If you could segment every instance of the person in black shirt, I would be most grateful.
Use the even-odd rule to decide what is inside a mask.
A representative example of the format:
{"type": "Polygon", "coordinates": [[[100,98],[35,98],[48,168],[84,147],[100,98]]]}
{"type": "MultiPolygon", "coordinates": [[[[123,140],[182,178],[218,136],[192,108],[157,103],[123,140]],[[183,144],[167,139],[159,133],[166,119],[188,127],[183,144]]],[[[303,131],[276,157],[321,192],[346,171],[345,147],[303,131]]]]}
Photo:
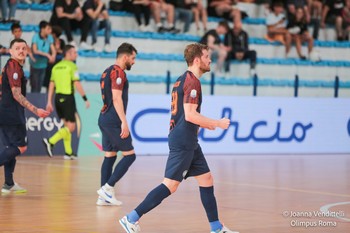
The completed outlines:
{"type": "Polygon", "coordinates": [[[81,29],[81,33],[80,48],[83,50],[91,50],[92,46],[88,45],[86,42],[89,31],[89,27],[90,27],[89,23],[83,20],[83,14],[81,9],[77,0],[55,0],[53,8],[53,12],[51,17],[50,22],[52,26],[57,25],[61,27],[64,31],[67,37],[68,43],[76,47],[76,43],[74,42],[72,34],[72,30],[81,29]]]}
{"type": "Polygon", "coordinates": [[[308,45],[308,53],[310,54],[313,48],[314,41],[309,32],[308,31],[307,19],[302,8],[297,8],[295,14],[296,15],[292,15],[287,27],[292,37],[292,39],[295,43],[297,52],[300,59],[305,60],[306,58],[307,57],[302,54],[302,43],[306,42],[308,45]]]}
{"type": "Polygon", "coordinates": [[[343,21],[342,15],[342,11],[345,5],[345,0],[326,0],[322,11],[321,27],[324,28],[326,27],[326,23],[331,25],[335,25],[336,30],[337,40],[340,41],[344,40],[344,35],[342,27],[343,21]]]}
{"type": "Polygon", "coordinates": [[[216,70],[214,70],[218,73],[221,73],[223,66],[227,56],[227,49],[224,45],[223,41],[220,36],[224,36],[229,30],[229,26],[227,22],[225,21],[221,21],[215,29],[210,30],[204,34],[204,36],[200,39],[199,43],[204,44],[208,46],[211,53],[212,57],[217,57],[217,61],[216,70]]]}
{"type": "Polygon", "coordinates": [[[238,61],[247,60],[247,58],[250,62],[250,65],[251,75],[255,75],[255,69],[257,57],[257,54],[255,50],[249,50],[249,37],[246,31],[243,30],[241,24],[238,24],[231,30],[226,34],[225,39],[225,45],[230,48],[229,54],[227,58],[226,69],[226,71],[229,71],[230,60],[240,60],[238,61]]]}

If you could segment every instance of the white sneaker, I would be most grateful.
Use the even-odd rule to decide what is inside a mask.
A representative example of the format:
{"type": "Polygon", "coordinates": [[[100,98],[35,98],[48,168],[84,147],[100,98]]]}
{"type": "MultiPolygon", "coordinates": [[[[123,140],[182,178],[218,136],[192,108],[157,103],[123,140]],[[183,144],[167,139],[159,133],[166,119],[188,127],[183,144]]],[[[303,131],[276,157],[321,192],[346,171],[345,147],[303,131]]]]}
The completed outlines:
{"type": "Polygon", "coordinates": [[[144,27],[144,32],[154,32],[154,28],[149,24],[148,25],[144,27]]]}
{"type": "Polygon", "coordinates": [[[93,47],[85,42],[81,42],[80,45],[80,49],[83,50],[92,50],[93,48],[93,47]]]}
{"type": "Polygon", "coordinates": [[[105,52],[109,53],[114,52],[114,51],[110,44],[105,44],[104,49],[105,52]]]}
{"type": "Polygon", "coordinates": [[[101,206],[113,206],[116,204],[113,204],[105,200],[103,197],[99,196],[97,200],[96,205],[101,206]]]}
{"type": "Polygon", "coordinates": [[[142,23],[139,27],[139,29],[141,32],[145,32],[145,25],[143,24],[142,23]]]}
{"type": "Polygon", "coordinates": [[[119,222],[123,228],[127,233],[137,233],[141,231],[141,229],[137,222],[133,224],[128,221],[127,216],[124,216],[123,218],[119,220],[119,222]]]}
{"type": "Polygon", "coordinates": [[[114,187],[109,186],[107,183],[98,190],[97,191],[98,194],[107,201],[115,205],[122,205],[122,202],[116,199],[115,196],[114,187]]]}
{"type": "Polygon", "coordinates": [[[96,44],[92,45],[94,51],[97,52],[102,52],[103,51],[101,47],[100,47],[95,43],[96,44]]]}
{"type": "Polygon", "coordinates": [[[26,189],[20,186],[16,183],[12,186],[9,186],[6,184],[3,185],[1,191],[1,192],[5,194],[13,192],[16,193],[26,193],[27,191],[26,189]]]}
{"type": "Polygon", "coordinates": [[[226,227],[224,225],[223,228],[219,231],[214,231],[216,232],[212,231],[210,232],[212,233],[240,233],[237,231],[232,231],[226,227]]]}

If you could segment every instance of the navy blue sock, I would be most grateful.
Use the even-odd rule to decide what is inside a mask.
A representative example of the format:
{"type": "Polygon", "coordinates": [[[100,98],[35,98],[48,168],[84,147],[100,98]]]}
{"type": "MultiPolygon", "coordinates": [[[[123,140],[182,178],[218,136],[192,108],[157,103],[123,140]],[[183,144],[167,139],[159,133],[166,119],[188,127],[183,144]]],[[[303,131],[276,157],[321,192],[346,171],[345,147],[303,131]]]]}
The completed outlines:
{"type": "Polygon", "coordinates": [[[13,146],[6,146],[6,147],[0,154],[0,166],[2,166],[6,163],[10,161],[16,157],[16,156],[20,155],[21,152],[20,151],[17,147],[13,146]]]}
{"type": "MultiPolygon", "coordinates": [[[[207,215],[207,217],[210,223],[219,221],[218,220],[218,213],[216,199],[214,195],[214,190],[213,186],[209,187],[199,187],[200,189],[200,195],[202,203],[207,215]]],[[[215,230],[217,229],[213,229],[211,230],[215,230]]]]}
{"type": "Polygon", "coordinates": [[[133,155],[124,156],[119,162],[115,168],[113,172],[107,183],[111,186],[114,187],[114,186],[125,174],[128,170],[128,169],[136,159],[136,155],[135,154],[131,154],[133,155]]]}
{"type": "Polygon", "coordinates": [[[15,167],[16,163],[16,159],[13,159],[11,160],[7,163],[4,164],[5,183],[6,184],[10,186],[12,186],[14,185],[13,174],[15,167]]]}
{"type": "Polygon", "coordinates": [[[148,194],[144,200],[135,210],[140,218],[145,214],[157,206],[166,198],[171,194],[170,190],[167,187],[167,186],[162,183],[154,189],[148,194]]]}
{"type": "Polygon", "coordinates": [[[114,157],[104,157],[104,160],[101,167],[101,187],[105,184],[106,184],[110,177],[111,177],[114,163],[115,163],[117,156],[112,156],[114,157]]]}

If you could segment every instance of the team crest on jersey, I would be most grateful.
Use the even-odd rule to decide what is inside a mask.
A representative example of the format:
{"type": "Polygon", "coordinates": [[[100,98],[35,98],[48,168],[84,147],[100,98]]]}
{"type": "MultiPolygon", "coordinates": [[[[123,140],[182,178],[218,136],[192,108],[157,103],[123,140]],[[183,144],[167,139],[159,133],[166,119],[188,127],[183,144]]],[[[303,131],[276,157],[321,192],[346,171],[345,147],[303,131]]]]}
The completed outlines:
{"type": "Polygon", "coordinates": [[[119,76],[116,80],[116,84],[119,85],[122,83],[122,80],[119,76]]]}
{"type": "Polygon", "coordinates": [[[197,96],[197,90],[193,89],[192,88],[190,95],[192,98],[196,98],[197,96]]]}
{"type": "Polygon", "coordinates": [[[13,75],[13,79],[16,80],[18,79],[18,73],[14,73],[13,75]]]}

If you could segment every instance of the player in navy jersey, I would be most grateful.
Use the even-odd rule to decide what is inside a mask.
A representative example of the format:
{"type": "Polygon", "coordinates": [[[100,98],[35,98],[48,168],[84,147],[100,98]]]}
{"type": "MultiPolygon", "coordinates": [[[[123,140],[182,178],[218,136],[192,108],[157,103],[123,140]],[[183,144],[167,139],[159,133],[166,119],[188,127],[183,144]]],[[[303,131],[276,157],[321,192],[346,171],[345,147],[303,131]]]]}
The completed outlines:
{"type": "Polygon", "coordinates": [[[26,81],[24,76],[23,67],[27,54],[27,43],[22,39],[13,39],[10,44],[10,52],[11,56],[2,70],[2,76],[0,80],[0,140],[4,146],[0,151],[0,166],[4,166],[5,176],[5,182],[1,189],[2,193],[18,192],[26,192],[26,190],[14,182],[13,178],[16,162],[16,156],[17,156],[25,152],[27,148],[26,131],[26,122],[24,112],[25,107],[39,117],[45,117],[49,115],[49,112],[35,106],[26,99],[26,81]]]}
{"type": "Polygon", "coordinates": [[[136,157],[126,117],[126,113],[128,102],[128,92],[129,84],[124,70],[130,70],[135,61],[137,51],[133,45],[126,43],[121,44],[117,50],[117,56],[115,64],[107,68],[103,73],[100,80],[101,91],[102,95],[103,105],[98,121],[98,124],[102,133],[102,145],[105,155],[103,163],[101,167],[101,187],[97,192],[99,195],[96,205],[120,205],[123,203],[115,198],[114,187],[117,182],[124,176],[131,164],[135,161],[136,157]],[[116,160],[116,156],[118,151],[122,152],[123,157],[112,172],[113,166],[116,160]]]}
{"type": "Polygon", "coordinates": [[[176,191],[182,180],[192,176],[196,178],[199,184],[200,196],[210,224],[212,233],[238,233],[227,229],[219,220],[216,200],[214,195],[213,180],[211,173],[198,141],[198,131],[200,127],[212,130],[218,127],[222,129],[227,129],[230,124],[230,120],[224,118],[219,120],[211,119],[201,115],[200,111],[202,99],[201,85],[199,79],[203,74],[210,71],[210,59],[208,46],[196,43],[188,45],[183,53],[188,66],[188,70],[183,75],[178,78],[173,87],[172,94],[171,110],[170,131],[168,138],[168,142],[170,151],[165,170],[165,177],[162,183],[150,192],[141,204],[126,216],[119,220],[120,223],[127,233],[131,232],[136,233],[140,231],[138,220],[145,214],[160,204],[163,200],[176,191]]]}

